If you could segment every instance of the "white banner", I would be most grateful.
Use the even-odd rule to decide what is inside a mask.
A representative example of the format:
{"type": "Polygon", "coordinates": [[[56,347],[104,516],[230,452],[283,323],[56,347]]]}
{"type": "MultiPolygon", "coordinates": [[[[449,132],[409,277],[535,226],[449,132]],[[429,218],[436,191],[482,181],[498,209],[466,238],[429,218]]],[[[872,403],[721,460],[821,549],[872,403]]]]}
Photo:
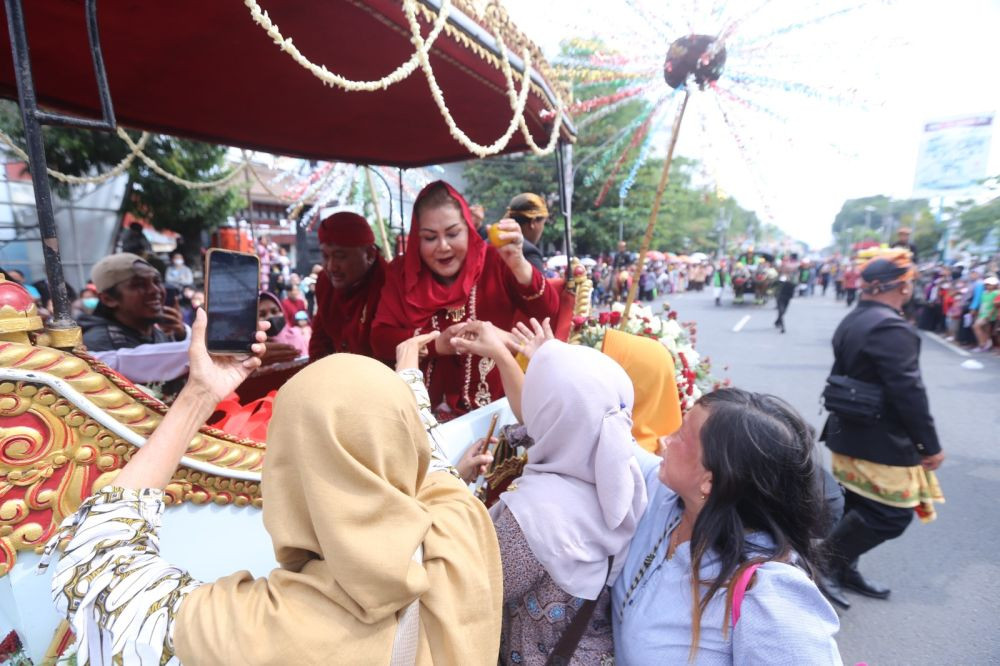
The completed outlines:
{"type": "Polygon", "coordinates": [[[949,194],[973,186],[986,177],[993,131],[994,113],[986,113],[977,115],[928,122],[924,126],[917,166],[914,193],[918,196],[931,196],[949,194]]]}

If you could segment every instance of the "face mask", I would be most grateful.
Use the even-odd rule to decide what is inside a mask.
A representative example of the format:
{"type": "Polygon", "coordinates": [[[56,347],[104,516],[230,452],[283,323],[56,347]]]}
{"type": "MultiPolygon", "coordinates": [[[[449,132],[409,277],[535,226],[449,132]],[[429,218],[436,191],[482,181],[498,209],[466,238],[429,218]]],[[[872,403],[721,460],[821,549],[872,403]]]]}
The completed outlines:
{"type": "Polygon", "coordinates": [[[91,298],[86,298],[82,299],[82,304],[85,309],[93,311],[99,303],[99,299],[95,297],[91,298]]]}
{"type": "Polygon", "coordinates": [[[273,337],[279,334],[283,329],[285,325],[285,320],[284,316],[279,315],[267,318],[267,320],[271,325],[267,332],[268,337],[273,337]]]}
{"type": "Polygon", "coordinates": [[[184,260],[181,258],[177,258],[173,260],[173,265],[177,266],[181,266],[184,264],[184,260]]]}

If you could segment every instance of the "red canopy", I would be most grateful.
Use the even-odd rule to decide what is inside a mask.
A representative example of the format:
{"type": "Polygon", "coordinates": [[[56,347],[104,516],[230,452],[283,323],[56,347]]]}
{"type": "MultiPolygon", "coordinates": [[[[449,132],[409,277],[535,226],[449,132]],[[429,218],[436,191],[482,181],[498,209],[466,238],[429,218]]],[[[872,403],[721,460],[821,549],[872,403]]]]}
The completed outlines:
{"type": "MultiPolygon", "coordinates": [[[[419,69],[404,81],[378,92],[349,92],[327,86],[277,48],[241,0],[100,0],[98,10],[101,41],[116,117],[125,126],[281,154],[311,158],[409,167],[467,159],[470,153],[454,139],[432,97],[426,77],[419,69]]],[[[353,80],[380,79],[408,59],[414,50],[401,2],[390,0],[258,0],[281,31],[313,62],[353,80]]],[[[430,62],[456,124],[474,141],[488,145],[501,136],[513,115],[490,33],[453,7],[447,31],[443,31],[432,48],[430,62]]],[[[26,0],[24,8],[39,102],[62,110],[97,117],[100,109],[87,39],[83,3],[66,0],[26,0]]],[[[555,101],[544,78],[536,73],[525,116],[536,143],[548,144],[555,101]]],[[[4,29],[0,54],[0,95],[17,99],[8,33],[4,29]]],[[[526,151],[526,143],[519,130],[503,152],[526,151]]],[[[504,38],[517,54],[516,36],[509,28],[504,38]]],[[[425,38],[430,30],[426,17],[420,17],[425,38]]],[[[571,128],[565,124],[562,137],[572,138],[571,128]]],[[[437,0],[420,0],[435,8],[437,0]]]]}

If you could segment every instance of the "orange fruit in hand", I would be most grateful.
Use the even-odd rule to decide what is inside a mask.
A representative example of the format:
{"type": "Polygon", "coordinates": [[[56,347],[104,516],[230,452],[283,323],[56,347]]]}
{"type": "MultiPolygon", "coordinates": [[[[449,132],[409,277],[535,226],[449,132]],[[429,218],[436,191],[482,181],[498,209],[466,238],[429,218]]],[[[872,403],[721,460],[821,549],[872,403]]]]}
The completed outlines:
{"type": "Polygon", "coordinates": [[[495,223],[488,226],[488,237],[490,242],[496,249],[512,242],[510,239],[504,240],[500,240],[500,234],[504,232],[499,228],[499,223],[495,223]]]}

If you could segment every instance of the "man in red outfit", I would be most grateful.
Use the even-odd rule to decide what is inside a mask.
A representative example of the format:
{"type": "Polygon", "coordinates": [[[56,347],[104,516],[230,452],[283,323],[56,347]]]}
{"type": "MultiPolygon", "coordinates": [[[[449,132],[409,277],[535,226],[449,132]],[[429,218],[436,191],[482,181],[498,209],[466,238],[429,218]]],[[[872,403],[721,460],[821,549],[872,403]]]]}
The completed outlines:
{"type": "Polygon", "coordinates": [[[324,268],[317,278],[316,289],[316,313],[309,348],[310,362],[333,353],[346,352],[371,356],[370,333],[385,275],[386,262],[380,255],[370,226],[364,218],[354,213],[338,212],[324,219],[319,226],[319,238],[324,268]]]}

